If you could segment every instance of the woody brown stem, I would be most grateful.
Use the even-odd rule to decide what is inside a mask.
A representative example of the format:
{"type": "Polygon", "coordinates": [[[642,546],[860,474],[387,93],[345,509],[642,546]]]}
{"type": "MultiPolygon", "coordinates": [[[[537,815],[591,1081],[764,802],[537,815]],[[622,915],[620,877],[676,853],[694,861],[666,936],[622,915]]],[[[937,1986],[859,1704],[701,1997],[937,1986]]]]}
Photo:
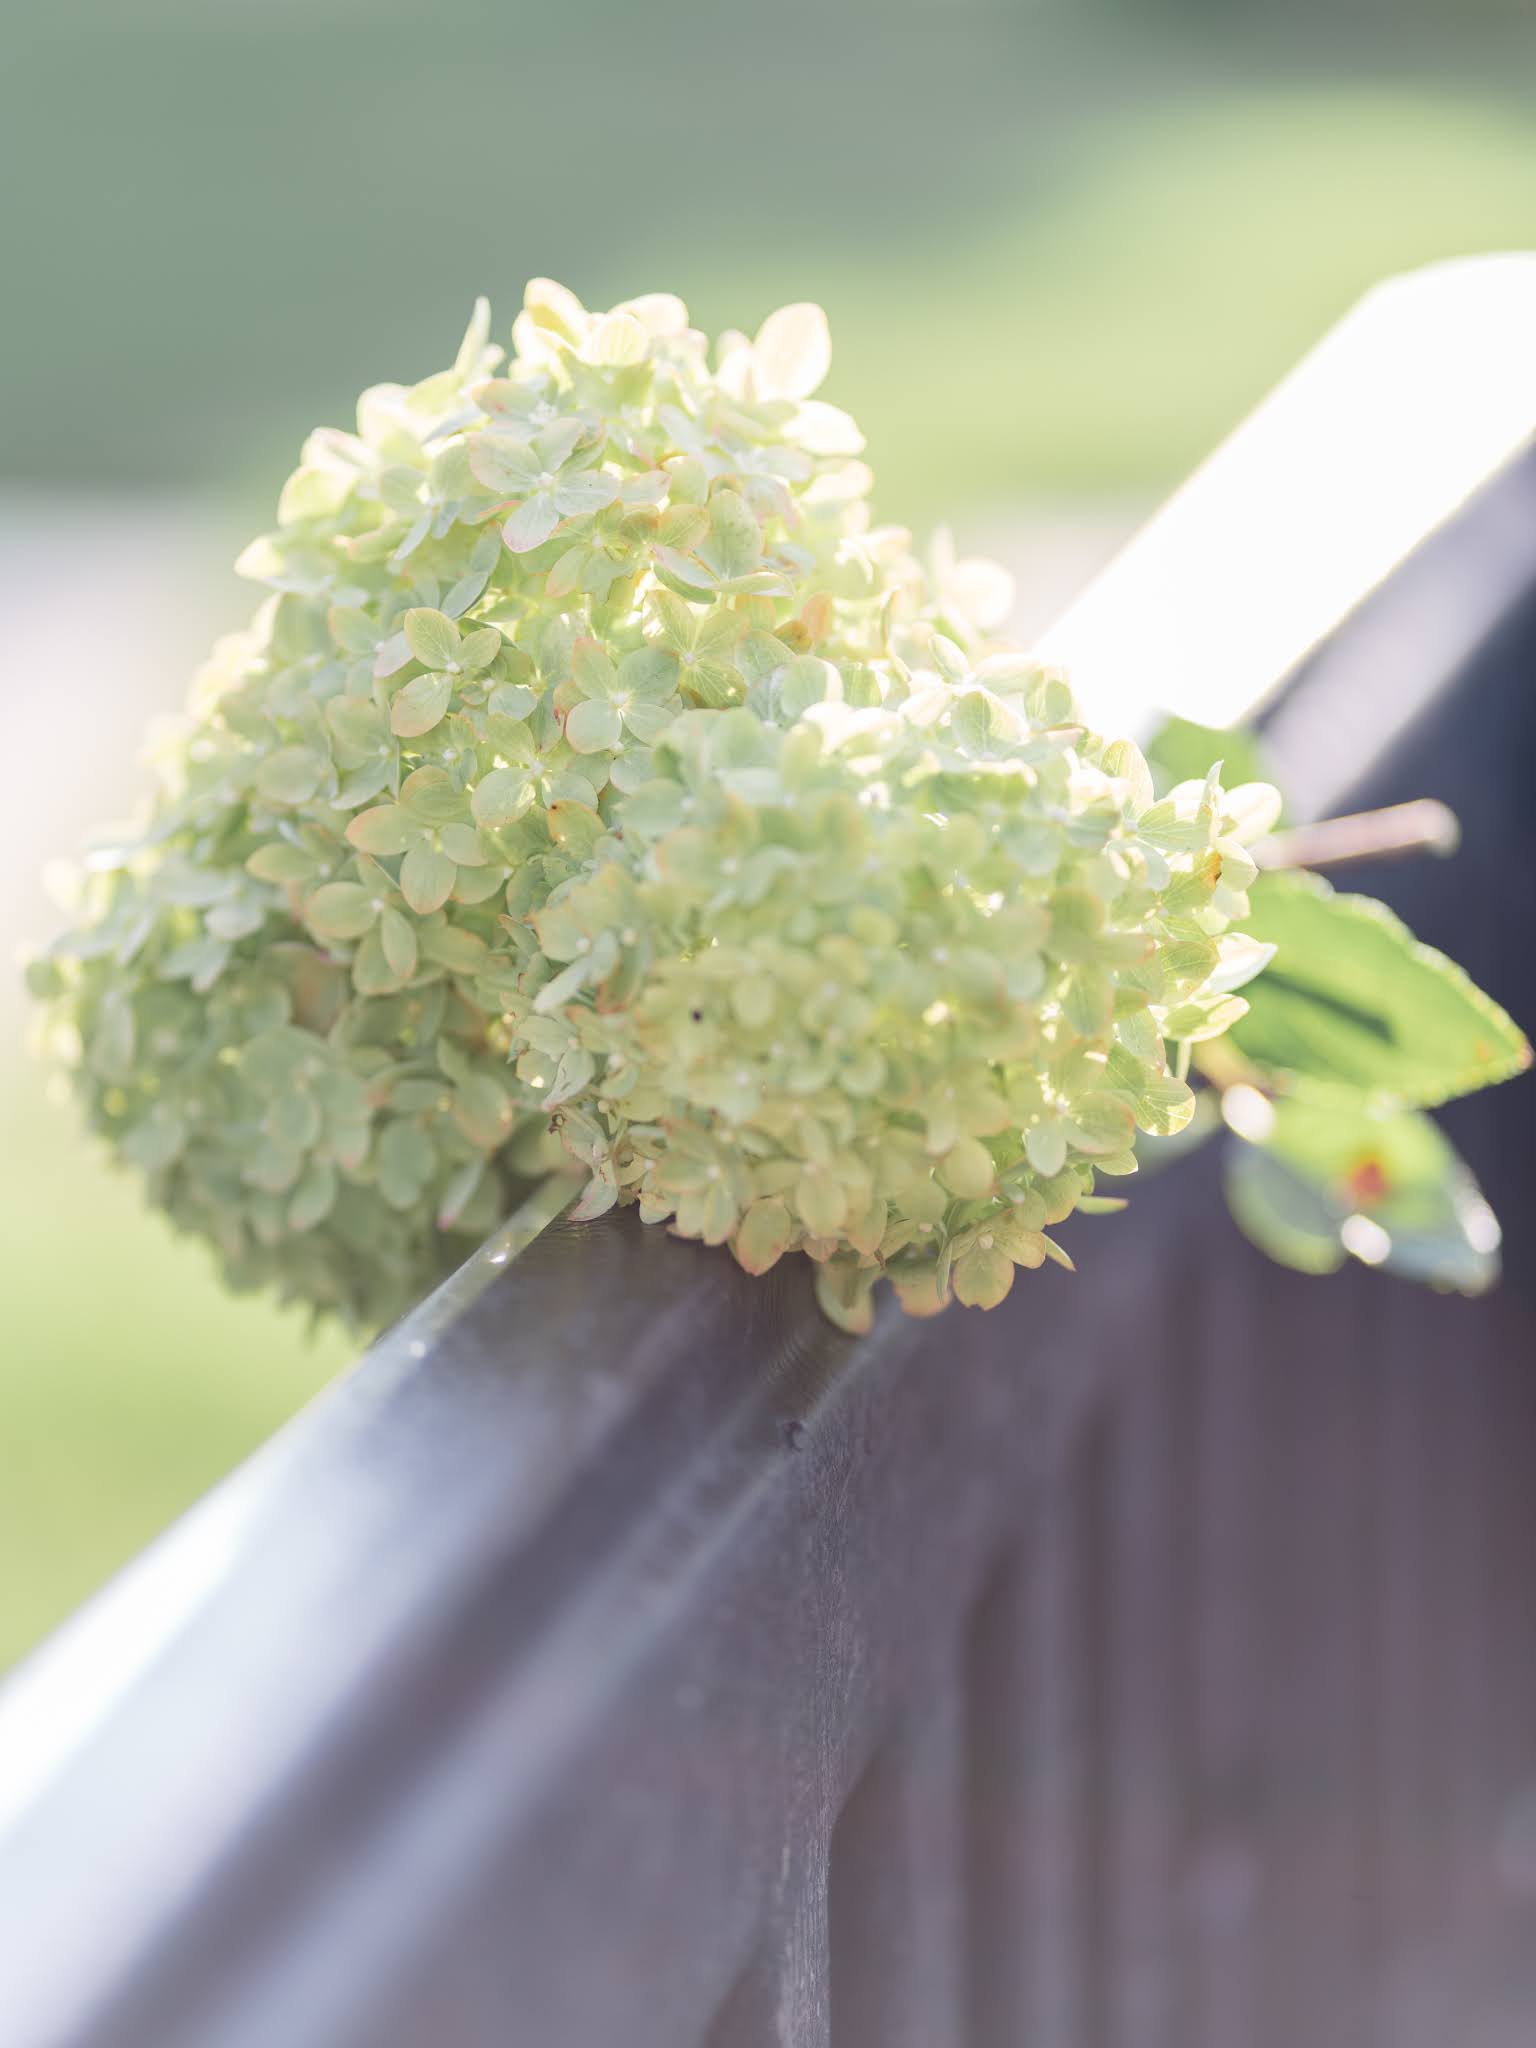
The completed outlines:
{"type": "Polygon", "coordinates": [[[1319,821],[1271,835],[1253,848],[1253,857],[1261,868],[1331,868],[1369,859],[1402,857],[1425,852],[1445,857],[1456,852],[1460,837],[1459,823],[1449,807],[1434,799],[1423,799],[1319,821]]]}

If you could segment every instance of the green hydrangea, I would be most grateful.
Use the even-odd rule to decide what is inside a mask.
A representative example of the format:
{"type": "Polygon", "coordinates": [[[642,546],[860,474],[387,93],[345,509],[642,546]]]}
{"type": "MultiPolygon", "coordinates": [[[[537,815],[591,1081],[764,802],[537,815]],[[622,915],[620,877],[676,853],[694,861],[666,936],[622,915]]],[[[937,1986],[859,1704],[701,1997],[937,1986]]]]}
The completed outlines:
{"type": "Polygon", "coordinates": [[[599,315],[546,281],[531,285],[505,364],[482,303],[452,367],[416,385],[367,391],[354,433],[319,431],[241,569],[271,590],[249,629],[217,647],[142,832],[92,865],[80,924],[33,971],[91,1117],[177,1224],[213,1240],[230,1274],[376,1325],[402,1309],[507,1208],[519,1182],[561,1160],[583,1172],[582,1215],[623,1202],[762,1271],[793,1249],[812,1256],[827,1311],[860,1328],[882,1272],[912,1313],[1002,1300],[1018,1267],[1065,1259],[1047,1229],[1135,1164],[1134,1135],[1178,1130],[1194,1101],[1166,1046],[1218,1033],[1244,1010],[1233,990],[1263,957],[1225,927],[1246,913],[1247,841],[1274,818],[1263,787],[1224,793],[1214,775],[1157,800],[1139,752],[1085,730],[1065,681],[986,639],[1007,603],[1006,578],[872,522],[856,424],[814,396],[830,362],[825,317],[803,304],[709,347],[674,297],[645,297],[599,315]]]}

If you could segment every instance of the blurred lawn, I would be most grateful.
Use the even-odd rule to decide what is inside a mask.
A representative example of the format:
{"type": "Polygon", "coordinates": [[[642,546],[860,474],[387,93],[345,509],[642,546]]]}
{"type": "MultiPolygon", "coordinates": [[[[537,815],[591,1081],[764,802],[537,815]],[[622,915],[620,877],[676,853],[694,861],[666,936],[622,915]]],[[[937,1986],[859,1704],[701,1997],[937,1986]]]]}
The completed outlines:
{"type": "Polygon", "coordinates": [[[0,390],[0,461],[11,477],[245,484],[264,508],[314,420],[346,418],[361,383],[420,374],[446,360],[477,290],[509,321],[527,275],[553,273],[596,303],[648,288],[682,291],[705,324],[751,323],[786,298],[820,296],[833,316],[835,393],[867,422],[889,515],[914,519],[979,501],[1160,487],[1180,475],[1366,285],[1406,265],[1527,240],[1536,211],[1536,104],[1526,90],[1536,33],[1497,45],[1449,17],[1440,41],[1411,47],[1373,27],[1361,51],[1313,26],[1276,46],[1151,7],[1129,16],[982,0],[843,0],[834,8],[589,0],[580,10],[466,0],[332,0],[209,7],[197,0],[77,0],[18,19],[0,92],[0,173],[26,199],[0,217],[0,266],[14,305],[0,390]]]}
{"type": "Polygon", "coordinates": [[[0,1103],[0,1137],[8,1169],[0,1180],[0,1241],[5,1245],[4,1342],[0,1346],[0,1667],[22,1651],[279,1423],[346,1361],[350,1348],[334,1335],[311,1345],[303,1318],[224,1294],[205,1255],[144,1214],[130,1178],[108,1170],[65,1111],[29,1090],[0,1103]]]}
{"type": "MultiPolygon", "coordinates": [[[[682,290],[703,324],[753,323],[776,302],[815,295],[830,308],[837,354],[832,393],[866,422],[886,512],[917,521],[1168,486],[1377,277],[1439,257],[1528,242],[1536,216],[1536,125],[1526,44],[1497,48],[1453,33],[1417,48],[1283,48],[1124,20],[1068,29],[1045,9],[844,0],[835,12],[594,3],[583,10],[345,0],[210,8],[198,0],[76,0],[16,14],[0,89],[0,175],[15,198],[0,223],[9,306],[0,392],[0,466],[9,485],[221,488],[260,521],[307,425],[346,417],[361,382],[422,374],[449,356],[475,291],[492,291],[504,330],[526,275],[549,270],[596,302],[655,287],[682,290]]],[[[0,1348],[0,1663],[17,1652],[277,1422],[346,1355],[337,1338],[307,1350],[292,1319],[222,1297],[200,1252],[173,1243],[39,1092],[18,1051],[0,1096],[4,1343],[0,1348]]],[[[9,673],[7,692],[47,687],[45,676],[9,673]]]]}

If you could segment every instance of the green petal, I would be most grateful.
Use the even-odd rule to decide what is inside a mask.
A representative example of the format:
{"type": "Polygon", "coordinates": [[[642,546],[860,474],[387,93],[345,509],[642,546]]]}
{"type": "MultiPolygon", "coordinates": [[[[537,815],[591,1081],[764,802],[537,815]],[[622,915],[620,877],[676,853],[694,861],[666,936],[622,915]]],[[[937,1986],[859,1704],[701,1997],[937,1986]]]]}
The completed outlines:
{"type": "Polygon", "coordinates": [[[527,491],[535,484],[540,468],[527,444],[511,436],[488,430],[472,436],[469,443],[469,462],[476,479],[489,491],[499,496],[518,495],[527,491]]]}
{"type": "Polygon", "coordinates": [[[876,1267],[863,1268],[838,1260],[819,1265],[815,1274],[815,1290],[818,1303],[824,1314],[838,1327],[853,1336],[866,1334],[873,1326],[874,1316],[872,1290],[879,1273],[876,1267]]]}
{"type": "Polygon", "coordinates": [[[831,1236],[837,1232],[847,1215],[847,1196],[841,1184],[829,1173],[823,1170],[811,1170],[801,1176],[792,1193],[794,1208],[807,1229],[817,1236],[831,1236]]]}
{"type": "Polygon", "coordinates": [[[471,1143],[490,1150],[502,1143],[510,1130],[513,1114],[511,1102],[506,1092],[491,1076],[475,1073],[455,1090],[453,1109],[454,1121],[471,1143]]]}
{"type": "Polygon", "coordinates": [[[477,674],[493,662],[505,644],[500,632],[494,626],[473,630],[464,637],[459,654],[459,663],[462,671],[469,674],[477,674]]]}
{"type": "Polygon", "coordinates": [[[783,1201],[771,1198],[753,1202],[743,1215],[732,1242],[732,1249],[738,1261],[748,1273],[759,1274],[766,1272],[783,1256],[795,1234],[795,1226],[783,1201]]]}
{"type": "Polygon", "coordinates": [[[442,851],[458,866],[474,868],[485,864],[489,856],[479,834],[473,826],[461,823],[445,825],[439,834],[442,851]]]}
{"type": "Polygon", "coordinates": [[[379,916],[379,936],[384,956],[392,973],[402,981],[409,980],[416,972],[418,952],[415,930],[410,921],[392,906],[386,906],[379,916]]]}
{"type": "Polygon", "coordinates": [[[756,388],[762,397],[802,399],[810,396],[824,380],[831,363],[830,336],[825,312],[819,305],[803,302],[786,306],[767,316],[752,345],[756,388]]]}
{"type": "Polygon", "coordinates": [[[975,1199],[985,1195],[993,1188],[995,1177],[995,1165],[988,1148],[978,1139],[964,1136],[949,1150],[938,1168],[938,1178],[954,1194],[969,1199],[975,1199]]]}
{"type": "Polygon", "coordinates": [[[664,705],[641,701],[630,705],[623,712],[623,723],[628,731],[645,746],[653,745],[666,732],[673,722],[677,712],[664,705]]]}
{"type": "Polygon", "coordinates": [[[400,873],[400,889],[410,907],[421,915],[427,915],[441,907],[452,891],[457,871],[453,860],[429,847],[414,846],[405,854],[400,873]]]}
{"type": "Polygon", "coordinates": [[[296,746],[279,749],[266,757],[258,770],[257,787],[263,797],[272,802],[293,806],[304,804],[315,794],[325,776],[326,764],[324,756],[313,749],[296,746]]]}
{"type": "Polygon", "coordinates": [[[399,794],[400,805],[414,819],[426,826],[440,826],[463,819],[465,808],[465,795],[443,768],[434,763],[424,765],[411,773],[402,783],[399,794]]]}
{"type": "Polygon", "coordinates": [[[404,621],[405,638],[414,658],[430,669],[445,668],[459,657],[461,638],[457,626],[441,612],[428,608],[417,608],[407,611],[404,621]]]}
{"type": "Polygon", "coordinates": [[[372,855],[385,857],[403,853],[416,837],[416,829],[403,811],[396,805],[386,803],[358,814],[348,824],[346,837],[355,846],[372,855]]]}
{"type": "Polygon", "coordinates": [[[509,823],[529,806],[532,784],[522,769],[500,768],[485,776],[476,787],[471,798],[472,815],[481,826],[493,829],[509,823]]]}
{"type": "Polygon", "coordinates": [[[619,711],[612,703],[598,699],[589,699],[576,704],[567,718],[565,732],[568,744],[578,753],[589,754],[611,750],[619,746],[622,736],[622,723],[619,711]]]}
{"type": "Polygon", "coordinates": [[[620,690],[647,701],[662,703],[676,694],[678,667],[676,657],[657,647],[646,646],[625,655],[618,666],[617,685],[620,690]]]}
{"type": "Polygon", "coordinates": [[[357,937],[370,928],[378,914],[372,892],[360,884],[337,882],[320,887],[305,903],[305,920],[321,940],[342,940],[357,937]]]}
{"type": "Polygon", "coordinates": [[[366,933],[359,944],[353,957],[351,970],[353,983],[359,993],[365,995],[382,995],[392,993],[399,985],[402,978],[390,963],[383,947],[378,929],[366,933]]]}
{"type": "Polygon", "coordinates": [[[399,737],[416,737],[430,730],[440,723],[448,708],[453,691],[453,679],[446,674],[428,673],[404,685],[391,701],[390,718],[392,731],[399,737]]]}
{"type": "Polygon", "coordinates": [[[581,441],[586,430],[584,422],[577,418],[564,418],[536,433],[533,440],[533,446],[542,469],[552,471],[560,469],[570,458],[581,441]]]}
{"type": "Polygon", "coordinates": [[[610,505],[618,495],[619,485],[618,479],[596,470],[563,476],[552,492],[555,506],[562,519],[590,515],[610,505]]]}
{"type": "Polygon", "coordinates": [[[703,551],[705,560],[726,580],[749,575],[756,569],[761,555],[761,533],[757,520],[745,500],[736,491],[720,490],[709,501],[709,534],[703,551]]]}
{"type": "Polygon", "coordinates": [[[588,638],[577,640],[572,656],[572,678],[583,696],[589,698],[605,698],[615,695],[618,689],[618,671],[599,641],[588,638]]]}
{"type": "Polygon", "coordinates": [[[1065,1162],[1067,1150],[1067,1134],[1060,1120],[1053,1118],[1031,1126],[1025,1136],[1025,1151],[1030,1164],[1036,1172],[1048,1179],[1060,1172],[1065,1162]]]}
{"type": "Polygon", "coordinates": [[[998,1246],[978,1246],[955,1261],[952,1274],[952,1283],[956,1299],[965,1305],[988,1309],[997,1306],[1007,1296],[1013,1284],[1015,1269],[1013,1261],[998,1246]]]}
{"type": "Polygon", "coordinates": [[[526,553],[540,546],[554,531],[560,520],[552,492],[542,491],[526,499],[511,516],[502,529],[506,547],[515,554],[526,553]]]}

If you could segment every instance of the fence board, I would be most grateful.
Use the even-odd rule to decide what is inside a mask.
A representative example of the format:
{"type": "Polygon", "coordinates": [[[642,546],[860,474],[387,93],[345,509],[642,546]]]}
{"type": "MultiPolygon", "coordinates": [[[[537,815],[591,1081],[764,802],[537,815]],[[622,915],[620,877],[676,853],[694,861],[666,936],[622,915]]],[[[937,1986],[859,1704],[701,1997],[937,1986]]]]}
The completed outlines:
{"type": "MultiPolygon", "coordinates": [[[[710,2048],[1330,2048],[1503,2047],[1536,2004],[1520,1962],[1536,1932],[1536,1486],[1536,1110],[1526,1081],[1450,1117],[1508,1226],[1510,1283],[1482,1302],[1439,1301],[1357,1267],[1324,1284],[1274,1270],[1232,1234],[1211,1156],[1192,1159],[1120,1220],[1074,1231],[1083,1276],[1026,1275],[1003,1311],[912,1325],[889,1311],[858,1345],[820,1321],[801,1269],[751,1282],[724,1258],[621,1219],[551,1230],[500,1276],[402,1331],[173,1534],[9,1692],[0,1727],[13,1810],[0,1835],[0,2034],[9,2048],[710,2048]]],[[[1443,795],[1464,813],[1462,860],[1368,878],[1528,1021],[1536,1010],[1535,562],[1526,561],[1496,626],[1380,761],[1369,796],[1443,795]]],[[[1350,688],[1349,635],[1412,660],[1414,606],[1398,580],[1325,652],[1334,692],[1350,688]]]]}

